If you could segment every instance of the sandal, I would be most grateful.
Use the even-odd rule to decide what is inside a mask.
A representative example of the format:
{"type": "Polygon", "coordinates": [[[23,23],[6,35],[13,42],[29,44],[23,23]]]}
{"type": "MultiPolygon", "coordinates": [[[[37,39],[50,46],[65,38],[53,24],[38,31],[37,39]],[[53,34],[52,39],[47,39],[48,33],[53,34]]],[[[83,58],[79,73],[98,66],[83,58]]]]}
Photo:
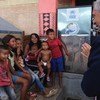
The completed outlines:
{"type": "Polygon", "coordinates": [[[37,97],[37,94],[32,92],[28,92],[28,95],[33,97],[37,97]]]}
{"type": "Polygon", "coordinates": [[[47,98],[52,96],[56,94],[58,91],[58,89],[54,89],[50,90],[48,94],[44,96],[46,97],[47,97],[47,98]]]}

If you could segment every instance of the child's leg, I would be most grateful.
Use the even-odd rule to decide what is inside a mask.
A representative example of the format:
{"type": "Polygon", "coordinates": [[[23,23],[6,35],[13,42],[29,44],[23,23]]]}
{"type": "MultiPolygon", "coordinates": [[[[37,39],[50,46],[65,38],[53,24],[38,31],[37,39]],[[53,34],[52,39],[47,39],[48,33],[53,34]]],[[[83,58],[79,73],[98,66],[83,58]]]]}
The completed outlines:
{"type": "Polygon", "coordinates": [[[47,77],[51,76],[50,75],[51,69],[51,64],[49,63],[47,63],[48,73],[47,72],[47,77]]]}
{"type": "Polygon", "coordinates": [[[58,72],[59,82],[59,86],[62,87],[62,72],[58,72]]]}
{"type": "Polygon", "coordinates": [[[51,91],[47,91],[41,82],[39,78],[35,73],[33,77],[35,78],[36,85],[37,84],[40,89],[42,93],[48,97],[49,97],[56,94],[57,92],[57,90],[53,89],[51,91]]]}
{"type": "Polygon", "coordinates": [[[56,72],[52,72],[52,85],[55,86],[55,82],[56,72]]]}
{"type": "Polygon", "coordinates": [[[10,86],[6,86],[8,87],[5,87],[7,93],[10,99],[11,100],[16,100],[16,95],[14,89],[10,86]]]}
{"type": "Polygon", "coordinates": [[[24,78],[13,75],[12,78],[14,83],[17,83],[22,85],[21,92],[21,100],[26,100],[26,95],[28,88],[29,84],[28,80],[24,79],[24,78]]]}
{"type": "Polygon", "coordinates": [[[58,59],[57,57],[57,62],[58,72],[59,82],[59,86],[62,87],[62,72],[64,71],[63,58],[64,57],[59,57],[58,59]]]}
{"type": "Polygon", "coordinates": [[[39,78],[36,74],[32,74],[32,77],[39,88],[42,92],[46,89],[45,88],[41,82],[39,78]]]}
{"type": "Polygon", "coordinates": [[[0,100],[9,100],[9,98],[6,92],[4,87],[0,87],[0,100]]]}
{"type": "Polygon", "coordinates": [[[43,70],[42,65],[43,65],[41,61],[40,63],[39,61],[38,66],[40,73],[43,73],[43,70]]]}
{"type": "Polygon", "coordinates": [[[51,66],[52,78],[52,85],[55,86],[55,82],[56,72],[56,68],[57,64],[56,63],[56,59],[54,58],[52,58],[51,62],[51,66]]]}
{"type": "Polygon", "coordinates": [[[31,75],[29,73],[25,73],[21,71],[16,71],[16,75],[20,77],[22,77],[28,80],[30,84],[31,80],[31,75]]]}

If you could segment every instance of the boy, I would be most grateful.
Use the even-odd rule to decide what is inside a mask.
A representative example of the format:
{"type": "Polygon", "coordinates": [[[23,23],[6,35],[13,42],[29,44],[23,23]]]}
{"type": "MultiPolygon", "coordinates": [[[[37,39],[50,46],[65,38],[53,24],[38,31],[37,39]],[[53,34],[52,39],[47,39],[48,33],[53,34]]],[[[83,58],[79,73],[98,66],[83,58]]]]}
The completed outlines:
{"type": "Polygon", "coordinates": [[[55,78],[55,73],[57,70],[59,77],[59,85],[62,86],[62,72],[64,71],[63,60],[63,55],[61,51],[62,48],[62,46],[67,56],[69,57],[69,54],[67,49],[63,43],[57,38],[56,39],[56,35],[53,29],[48,29],[46,32],[46,33],[48,40],[47,41],[51,50],[52,54],[51,67],[51,69],[53,73],[53,86],[55,82],[54,76],[55,78]]]}
{"type": "Polygon", "coordinates": [[[12,81],[11,74],[9,70],[9,66],[10,68],[9,64],[10,66],[8,59],[7,59],[9,54],[9,50],[5,47],[2,45],[0,45],[0,100],[16,100],[16,95],[13,88],[14,88],[13,82],[12,81]]]}
{"type": "Polygon", "coordinates": [[[51,57],[51,50],[49,50],[49,47],[47,42],[45,41],[43,42],[42,43],[42,49],[39,54],[38,59],[39,64],[38,62],[38,64],[40,73],[41,73],[40,77],[44,76],[46,74],[44,74],[42,66],[46,66],[48,70],[47,77],[47,81],[50,81],[50,77],[49,77],[51,69],[51,63],[50,65],[51,57]],[[39,63],[39,59],[41,58],[41,61],[39,63]]]}

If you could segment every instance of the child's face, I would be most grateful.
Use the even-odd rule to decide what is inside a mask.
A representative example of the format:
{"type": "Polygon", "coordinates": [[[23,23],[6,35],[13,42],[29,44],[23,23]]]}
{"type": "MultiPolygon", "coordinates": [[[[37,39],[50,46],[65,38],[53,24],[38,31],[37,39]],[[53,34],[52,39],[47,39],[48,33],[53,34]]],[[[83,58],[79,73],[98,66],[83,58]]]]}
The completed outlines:
{"type": "Polygon", "coordinates": [[[38,41],[38,39],[34,36],[36,35],[32,35],[31,40],[33,43],[37,43],[38,41]]]}
{"type": "Polygon", "coordinates": [[[0,60],[4,61],[5,60],[8,58],[9,54],[9,50],[0,50],[0,60]]]}
{"type": "Polygon", "coordinates": [[[16,43],[16,44],[18,48],[22,48],[22,41],[21,40],[17,40],[16,43]]]}
{"type": "Polygon", "coordinates": [[[52,40],[55,38],[55,33],[54,32],[50,32],[48,35],[48,38],[52,40]]]}
{"type": "Polygon", "coordinates": [[[10,39],[10,40],[8,44],[8,46],[10,46],[12,48],[16,48],[16,40],[17,39],[14,38],[10,39]]]}
{"type": "Polygon", "coordinates": [[[32,46],[31,49],[32,53],[35,53],[38,49],[38,47],[36,46],[32,46]]]}
{"type": "Polygon", "coordinates": [[[42,45],[42,49],[47,50],[49,47],[47,43],[45,42],[43,42],[42,45]]]}

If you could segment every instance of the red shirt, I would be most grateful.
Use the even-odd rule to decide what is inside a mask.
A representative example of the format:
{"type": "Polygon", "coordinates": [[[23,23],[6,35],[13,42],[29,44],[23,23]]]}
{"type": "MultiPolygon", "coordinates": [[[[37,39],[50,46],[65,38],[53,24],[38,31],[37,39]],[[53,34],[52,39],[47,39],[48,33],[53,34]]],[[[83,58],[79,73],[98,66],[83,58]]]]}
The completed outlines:
{"type": "Polygon", "coordinates": [[[61,41],[57,38],[53,39],[55,40],[49,40],[47,41],[50,48],[52,52],[52,56],[53,58],[57,58],[62,56],[62,52],[61,49],[62,45],[61,41]]]}
{"type": "Polygon", "coordinates": [[[36,60],[37,61],[38,54],[29,53],[27,56],[28,61],[32,60],[36,60]]]}
{"type": "Polygon", "coordinates": [[[0,86],[9,86],[11,82],[9,77],[8,76],[9,65],[8,60],[6,63],[5,61],[3,65],[0,65],[0,86]]]}

